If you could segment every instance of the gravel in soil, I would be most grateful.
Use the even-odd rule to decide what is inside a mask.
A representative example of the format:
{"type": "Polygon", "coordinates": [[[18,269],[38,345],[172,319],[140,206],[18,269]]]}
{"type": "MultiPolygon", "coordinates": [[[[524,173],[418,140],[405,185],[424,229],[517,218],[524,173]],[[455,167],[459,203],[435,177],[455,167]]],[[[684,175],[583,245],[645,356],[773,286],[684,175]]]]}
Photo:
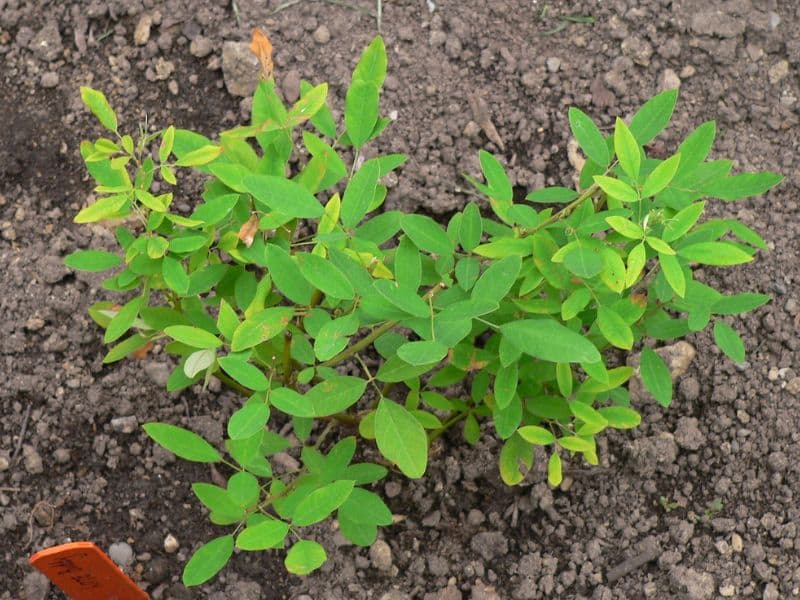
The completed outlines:
{"type": "MultiPolygon", "coordinates": [[[[391,63],[382,105],[397,120],[373,152],[405,152],[411,158],[391,187],[386,206],[446,216],[470,198],[462,173],[478,175],[477,150],[484,147],[502,157],[520,190],[572,181],[577,154],[570,152],[566,109],[577,104],[609,127],[663,87],[680,86],[681,96],[671,129],[656,142],[666,149],[703,120],[716,119],[720,132],[714,155],[736,158],[738,170],[779,169],[787,180],[765,198],[713,206],[716,216],[735,216],[761,233],[771,245],[752,265],[729,270],[703,269],[697,277],[727,292],[756,291],[773,295],[772,303],[736,321],[748,348],[748,363],[735,366],[716,350],[707,331],[688,336],[698,355],[676,379],[676,400],[667,412],[645,402],[641,428],[604,437],[599,469],[572,463],[559,490],[547,487],[541,461],[523,486],[506,490],[496,473],[497,443],[488,435],[470,449],[454,433],[437,442],[427,477],[416,482],[390,477],[383,490],[399,520],[369,549],[353,548],[328,524],[315,531],[333,557],[320,573],[301,580],[284,574],[280,556],[238,553],[225,573],[198,593],[179,584],[181,568],[196,545],[216,532],[201,520],[188,484],[212,477],[205,469],[181,462],[148,442],[138,425],[151,419],[181,423],[217,440],[237,398],[216,387],[171,395],[161,391],[170,363],[157,347],[146,361],[103,366],[101,337],[85,312],[98,295],[98,276],[70,272],[60,259],[77,248],[114,246],[108,229],[73,225],[70,219],[92,196],[78,153],[78,140],[99,134],[79,100],[79,84],[104,89],[127,127],[145,121],[155,129],[173,122],[208,134],[241,121],[248,113],[246,54],[232,55],[257,24],[273,38],[278,83],[287,101],[297,97],[299,80],[330,81],[333,101],[341,107],[353,64],[377,29],[373,3],[182,0],[85,1],[0,0],[0,369],[0,553],[0,598],[60,598],[25,562],[30,552],[69,540],[92,539],[109,551],[154,598],[358,598],[452,600],[563,598],[786,598],[800,595],[800,359],[800,299],[798,295],[798,87],[800,7],[791,0],[554,1],[400,0],[384,3],[381,24],[391,63]]],[[[200,184],[190,181],[177,202],[190,206],[200,184]]]]}

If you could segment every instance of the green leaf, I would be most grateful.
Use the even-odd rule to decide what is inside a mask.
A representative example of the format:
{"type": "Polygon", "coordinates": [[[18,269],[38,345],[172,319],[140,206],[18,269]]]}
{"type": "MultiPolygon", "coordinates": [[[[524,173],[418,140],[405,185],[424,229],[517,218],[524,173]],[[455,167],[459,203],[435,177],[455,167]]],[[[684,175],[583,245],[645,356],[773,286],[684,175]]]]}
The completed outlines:
{"type": "Polygon", "coordinates": [[[410,365],[404,361],[398,356],[395,355],[386,360],[375,375],[376,380],[388,383],[396,383],[409,380],[429,371],[435,365],[410,365]]]}
{"type": "Polygon", "coordinates": [[[680,154],[677,154],[661,162],[648,176],[642,188],[642,198],[648,198],[657,194],[670,184],[674,177],[678,169],[681,158],[680,154]]]}
{"type": "Polygon", "coordinates": [[[345,227],[352,228],[359,224],[366,214],[373,200],[380,175],[379,163],[372,161],[367,161],[353,176],[346,188],[342,202],[340,216],[342,223],[345,227]]]}
{"type": "Polygon", "coordinates": [[[190,281],[189,277],[180,262],[170,256],[165,256],[162,262],[162,274],[164,281],[168,288],[180,295],[184,295],[188,292],[190,281]]]}
{"type": "Polygon", "coordinates": [[[245,511],[240,505],[233,501],[227,490],[216,485],[204,483],[195,483],[191,485],[192,490],[203,505],[207,507],[211,512],[210,518],[213,523],[222,525],[236,523],[243,519],[245,515],[245,511]]]}
{"type": "Polygon", "coordinates": [[[604,169],[610,164],[610,158],[608,148],[604,137],[593,121],[583,112],[577,108],[573,107],[569,109],[568,116],[571,129],[573,134],[581,148],[588,158],[604,169]]]}
{"type": "Polygon", "coordinates": [[[347,91],[345,101],[345,124],[348,137],[355,148],[360,149],[371,136],[378,120],[379,110],[380,86],[372,82],[354,78],[347,91]]]}
{"type": "Polygon", "coordinates": [[[265,261],[271,276],[278,289],[293,303],[303,305],[309,305],[313,293],[313,289],[303,276],[297,263],[286,250],[275,244],[268,244],[266,251],[265,261]]]}
{"type": "Polygon", "coordinates": [[[486,258],[497,259],[513,256],[524,257],[531,255],[534,249],[529,238],[522,238],[502,237],[494,239],[490,242],[480,245],[473,249],[473,253],[486,258]]]}
{"type": "Polygon", "coordinates": [[[716,123],[713,121],[708,121],[697,127],[693,132],[689,134],[679,146],[678,151],[682,158],[679,166],[677,178],[681,178],[692,171],[706,159],[712,147],[716,134],[716,123]]]}
{"type": "Polygon", "coordinates": [[[162,140],[160,144],[158,155],[159,155],[159,162],[163,163],[166,162],[170,154],[171,154],[174,143],[175,130],[174,126],[168,126],[162,133],[162,140]]]}
{"type": "Polygon", "coordinates": [[[632,133],[621,119],[617,117],[615,125],[614,140],[615,151],[623,171],[634,181],[638,180],[641,166],[641,151],[640,146],[632,133]]]}
{"type": "Polygon", "coordinates": [[[625,287],[630,287],[634,285],[638,279],[646,263],[646,252],[644,243],[640,243],[633,248],[628,255],[627,266],[625,277],[625,287]]]}
{"type": "Polygon", "coordinates": [[[218,361],[223,370],[236,381],[247,388],[256,391],[266,391],[269,386],[269,381],[262,371],[248,362],[235,356],[226,356],[219,359],[218,361]]]}
{"type": "Polygon", "coordinates": [[[294,314],[293,308],[287,307],[271,307],[258,312],[245,320],[235,330],[232,337],[231,350],[237,352],[247,349],[269,340],[280,334],[290,322],[294,314]]]}
{"type": "Polygon", "coordinates": [[[578,362],[594,363],[600,360],[600,355],[596,347],[581,334],[576,333],[552,319],[531,319],[511,322],[500,327],[502,334],[514,345],[525,353],[536,358],[557,363],[578,362]]]}
{"type": "Polygon", "coordinates": [[[641,416],[635,411],[627,407],[617,406],[598,408],[599,413],[607,422],[609,427],[617,429],[629,429],[637,427],[641,421],[641,416]]]}
{"type": "Polygon", "coordinates": [[[88,87],[82,86],[80,89],[81,98],[83,102],[106,129],[116,132],[118,128],[117,118],[114,112],[103,93],[88,87]]]}
{"type": "Polygon", "coordinates": [[[373,286],[376,291],[394,306],[407,313],[417,317],[430,317],[431,310],[428,304],[421,298],[417,295],[416,291],[399,286],[395,282],[384,279],[374,280],[373,286]]]}
{"type": "Polygon", "coordinates": [[[515,362],[505,367],[501,367],[496,374],[494,383],[495,401],[498,409],[503,410],[510,405],[516,394],[519,380],[518,363],[515,362]]]}
{"type": "Polygon", "coordinates": [[[656,237],[652,236],[647,236],[645,240],[649,246],[661,254],[668,255],[674,255],[675,253],[671,246],[662,240],[656,237]]]}
{"type": "Polygon", "coordinates": [[[507,485],[512,486],[521,483],[532,466],[534,457],[532,445],[524,440],[519,435],[515,434],[506,440],[500,452],[498,463],[502,480],[507,485]],[[521,470],[521,466],[525,466],[525,474],[521,470]]]}
{"type": "Polygon", "coordinates": [[[489,194],[490,198],[504,204],[510,204],[513,199],[513,187],[501,163],[490,153],[480,149],[479,154],[479,161],[489,189],[489,194]]]}
{"type": "Polygon", "coordinates": [[[212,365],[216,359],[216,350],[205,349],[203,350],[198,350],[187,357],[183,367],[185,375],[189,378],[193,378],[198,374],[205,370],[212,365]]]}
{"type": "Polygon", "coordinates": [[[356,523],[369,524],[385,526],[390,525],[393,521],[391,512],[382,499],[376,494],[365,489],[356,487],[347,499],[338,509],[338,517],[346,519],[356,523]]]}
{"type": "Polygon", "coordinates": [[[287,571],[296,575],[306,575],[312,572],[321,566],[326,561],[327,556],[323,547],[316,542],[309,540],[300,540],[292,546],[285,557],[284,564],[287,571]]]}
{"type": "Polygon", "coordinates": [[[770,301],[772,297],[762,294],[746,293],[720,297],[711,307],[711,311],[715,314],[738,314],[751,311],[756,309],[770,301]]]}
{"type": "Polygon", "coordinates": [[[730,243],[724,242],[702,242],[681,247],[677,253],[687,261],[716,266],[727,266],[745,263],[753,260],[752,256],[740,248],[730,243]]]}
{"type": "Polygon", "coordinates": [[[402,406],[385,398],[381,398],[376,412],[375,423],[375,432],[378,448],[382,455],[396,464],[401,471],[408,477],[414,479],[422,477],[426,469],[428,453],[428,440],[424,430],[416,418],[402,406]]]}
{"type": "Polygon", "coordinates": [[[678,260],[674,255],[659,253],[659,263],[666,279],[668,284],[679,297],[684,298],[686,291],[686,281],[682,266],[678,260]]]}
{"type": "Polygon", "coordinates": [[[563,264],[568,270],[577,276],[584,279],[589,279],[597,275],[602,271],[604,264],[603,260],[599,254],[594,250],[590,248],[582,246],[576,246],[564,256],[563,264]]]}
{"type": "Polygon", "coordinates": [[[473,250],[480,242],[483,232],[483,227],[482,220],[479,209],[474,202],[470,202],[464,210],[459,229],[459,241],[463,249],[468,252],[473,250]]]}
{"type": "Polygon", "coordinates": [[[672,115],[679,92],[675,89],[670,89],[659,94],[647,101],[636,113],[631,121],[630,130],[640,146],[644,146],[654,139],[666,126],[672,115]]]}
{"type": "Polygon", "coordinates": [[[636,190],[620,180],[605,176],[597,175],[593,179],[596,184],[610,197],[625,202],[638,202],[640,199],[636,190]]]}
{"type": "Polygon", "coordinates": [[[192,214],[191,219],[197,220],[208,225],[213,225],[219,223],[230,213],[234,206],[239,202],[240,194],[226,194],[209,200],[198,206],[192,214]]]}
{"type": "Polygon", "coordinates": [[[292,389],[280,387],[271,391],[269,398],[270,404],[286,414],[296,417],[306,418],[310,418],[315,416],[314,408],[306,398],[292,389]]]}
{"type": "Polygon", "coordinates": [[[381,36],[376,36],[362,54],[353,72],[352,79],[368,81],[379,87],[383,85],[387,69],[387,59],[384,41],[381,36]]]}
{"type": "Polygon", "coordinates": [[[133,324],[139,312],[142,301],[142,297],[136,297],[124,305],[109,322],[104,335],[104,342],[109,343],[114,342],[127,332],[133,324]]]}
{"type": "Polygon", "coordinates": [[[704,187],[704,194],[727,201],[737,200],[753,196],[760,196],[783,180],[783,176],[777,173],[769,172],[761,172],[759,173],[746,173],[733,176],[727,176],[717,180],[709,186],[704,187]]]}
{"type": "Polygon", "coordinates": [[[84,208],[74,217],[73,222],[80,224],[91,223],[104,220],[118,216],[122,208],[128,204],[130,199],[128,195],[123,194],[119,194],[101,198],[92,204],[84,208]]]}
{"type": "Polygon", "coordinates": [[[292,517],[292,524],[296,526],[308,526],[322,521],[347,500],[353,490],[354,482],[350,480],[339,480],[318,488],[303,498],[297,506],[292,517]]]}
{"type": "Polygon", "coordinates": [[[516,281],[522,267],[522,260],[517,256],[508,256],[493,263],[487,268],[474,285],[471,295],[472,299],[484,302],[499,302],[507,296],[516,281]]]}
{"type": "Polygon", "coordinates": [[[546,446],[554,443],[556,438],[550,431],[542,427],[533,425],[529,425],[520,428],[517,433],[526,441],[535,445],[546,446]]]}
{"type": "Polygon", "coordinates": [[[403,230],[419,249],[441,256],[449,255],[453,253],[453,245],[442,227],[429,217],[423,215],[413,214],[403,214],[401,224],[403,230]]]}
{"type": "Polygon", "coordinates": [[[597,312],[597,325],[604,337],[615,347],[628,350],[632,348],[634,340],[633,332],[623,318],[614,310],[606,306],[599,306],[597,312]]]}
{"type": "MultiPolygon", "coordinates": [[[[569,401],[569,409],[575,417],[587,424],[595,426],[600,429],[604,428],[608,425],[608,421],[604,418],[600,412],[588,404],[578,400],[569,401]]],[[[567,447],[562,444],[560,439],[559,442],[562,446],[567,447]]]]}
{"type": "Polygon", "coordinates": [[[567,321],[573,318],[584,309],[591,299],[591,294],[590,290],[584,287],[575,289],[566,300],[562,303],[561,314],[563,320],[567,321]]]}
{"type": "Polygon", "coordinates": [[[322,83],[304,92],[296,103],[292,106],[287,115],[287,121],[291,124],[300,124],[313,117],[325,106],[328,90],[328,83],[322,83]]]}
{"type": "Polygon", "coordinates": [[[417,341],[406,343],[399,347],[396,355],[406,362],[411,365],[428,365],[441,361],[447,354],[448,350],[447,346],[434,341],[417,341]]]}
{"type": "Polygon", "coordinates": [[[341,412],[353,405],[363,396],[367,383],[365,379],[349,376],[334,376],[316,385],[306,393],[305,399],[313,408],[313,416],[318,418],[325,417],[341,412]]]}
{"type": "Polygon", "coordinates": [[[283,542],[289,531],[289,525],[282,521],[275,519],[269,518],[254,525],[250,525],[243,530],[236,538],[236,547],[243,550],[250,551],[266,550],[272,548],[282,548],[283,542]]]}
{"type": "Polygon", "coordinates": [[[688,206],[677,213],[671,218],[667,220],[662,235],[662,239],[667,242],[671,242],[681,237],[691,229],[697,221],[704,210],[705,202],[698,202],[688,206]]]}
{"type": "Polygon", "coordinates": [[[182,579],[184,585],[188,587],[202,584],[214,577],[228,562],[233,552],[234,546],[234,539],[232,535],[226,535],[217,538],[203,545],[195,551],[184,569],[182,579]]]}
{"type": "Polygon", "coordinates": [[[625,237],[636,240],[644,238],[644,231],[641,226],[632,222],[624,217],[616,216],[610,216],[605,218],[605,221],[616,231],[625,237]]]}
{"type": "Polygon", "coordinates": [[[94,272],[98,272],[107,270],[117,266],[122,262],[119,256],[106,251],[94,250],[83,250],[74,252],[64,258],[64,264],[71,268],[83,271],[94,272]]]}
{"type": "Polygon", "coordinates": [[[251,474],[246,472],[237,472],[230,477],[227,484],[227,491],[230,498],[237,505],[245,509],[253,507],[259,500],[261,490],[257,478],[251,474]]]}
{"type": "Polygon", "coordinates": [[[261,203],[265,207],[288,217],[297,218],[318,218],[323,215],[324,209],[321,203],[303,186],[293,181],[280,176],[266,175],[247,175],[243,181],[243,185],[255,198],[257,204],[261,203]]]}
{"type": "Polygon", "coordinates": [[[164,333],[172,338],[193,348],[206,349],[215,349],[222,346],[222,342],[214,335],[205,330],[196,327],[181,325],[177,325],[164,328],[164,333]]]}
{"type": "Polygon", "coordinates": [[[741,363],[745,361],[745,346],[738,333],[724,321],[717,319],[714,324],[713,331],[714,339],[717,346],[734,362],[741,363]]]}
{"type": "Polygon", "coordinates": [[[269,409],[267,405],[262,402],[249,402],[232,414],[227,425],[227,431],[230,438],[234,440],[239,440],[246,439],[263,430],[269,418],[269,409]]]}
{"type": "Polygon", "coordinates": [[[405,235],[400,238],[399,243],[395,251],[393,266],[395,278],[398,284],[409,289],[416,291],[420,284],[422,275],[421,256],[420,252],[410,239],[405,235]]]}
{"type": "Polygon", "coordinates": [[[583,453],[592,452],[595,450],[595,446],[593,442],[577,436],[566,436],[557,439],[558,445],[569,451],[583,453]]]}
{"type": "Polygon", "coordinates": [[[205,165],[217,159],[223,153],[223,147],[212,144],[208,144],[184,154],[180,159],[175,162],[175,166],[182,167],[193,167],[205,165]]]}
{"type": "Polygon", "coordinates": [[[192,432],[182,428],[167,424],[150,422],[144,425],[143,429],[155,442],[179,457],[193,462],[210,463],[220,462],[222,458],[214,448],[200,436],[192,432]]]}
{"type": "Polygon", "coordinates": [[[555,450],[551,455],[548,461],[548,481],[551,486],[556,487],[560,485],[563,479],[562,470],[562,463],[559,455],[555,450]]]}
{"type": "Polygon", "coordinates": [[[642,349],[640,365],[640,373],[643,383],[653,396],[662,406],[667,407],[671,404],[672,398],[672,382],[669,370],[659,355],[648,347],[642,349]]]}
{"type": "Polygon", "coordinates": [[[320,328],[315,337],[314,344],[314,353],[318,360],[322,361],[326,361],[334,357],[346,347],[349,340],[349,336],[353,335],[358,329],[359,324],[358,317],[354,314],[350,314],[338,319],[332,320],[326,323],[320,328]]]}
{"type": "Polygon", "coordinates": [[[353,300],[355,292],[351,283],[345,276],[334,264],[318,255],[311,253],[301,253],[297,258],[300,271],[308,282],[331,298],[347,300],[353,300]]]}
{"type": "MultiPolygon", "coordinates": [[[[568,188],[555,186],[544,188],[530,192],[525,199],[535,203],[544,203],[548,204],[555,203],[567,203],[571,202],[577,198],[579,194],[574,190],[568,188]]],[[[606,147],[606,155],[609,154],[606,147]]]]}

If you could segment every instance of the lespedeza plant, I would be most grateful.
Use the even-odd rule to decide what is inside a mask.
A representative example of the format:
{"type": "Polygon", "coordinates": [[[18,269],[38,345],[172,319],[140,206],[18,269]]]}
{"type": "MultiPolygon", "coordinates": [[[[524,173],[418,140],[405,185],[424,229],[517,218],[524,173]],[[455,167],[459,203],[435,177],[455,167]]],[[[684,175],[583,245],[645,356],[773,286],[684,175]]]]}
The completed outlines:
{"type": "MultiPolygon", "coordinates": [[[[336,517],[341,533],[355,545],[368,546],[392,519],[391,510],[371,488],[392,466],[411,479],[425,475],[430,441],[457,424],[471,445],[483,434],[479,423],[490,420],[503,445],[497,463],[507,485],[519,484],[533,465],[535,445],[546,449],[549,484],[560,485],[563,461],[597,463],[596,437],[607,428],[633,429],[641,420],[625,386],[635,370],[628,366],[607,367],[608,349],[630,351],[645,339],[670,341],[712,324],[716,345],[735,362],[744,360],[744,343],[724,317],[754,309],[769,300],[762,294],[726,295],[692,278],[692,265],[730,266],[748,262],[766,245],[758,234],[735,219],[702,219],[706,197],[729,201],[762,194],[782,179],[774,173],[731,174],[731,160],[707,160],[715,135],[714,121],[699,126],[664,161],[647,156],[644,148],[668,124],[678,93],[667,90],[645,103],[628,124],[617,118],[612,135],[605,136],[586,114],[573,107],[568,114],[572,132],[587,158],[577,189],[551,187],[532,192],[517,203],[501,161],[485,151],[479,154],[485,182],[471,181],[488,202],[490,212],[471,201],[443,226],[428,216],[381,209],[388,190],[380,181],[407,160],[398,153],[363,160],[362,149],[391,123],[379,114],[379,98],[386,71],[384,43],[378,36],[363,53],[346,94],[343,126],[335,121],[326,102],[327,86],[303,84],[300,101],[286,109],[269,78],[260,83],[253,98],[252,123],[209,137],[171,126],[155,133],[121,134],[115,114],[102,93],[82,87],[83,100],[113,137],[80,144],[100,198],[77,214],[76,223],[115,220],[120,253],[83,249],[65,258],[67,266],[98,272],[121,266],[102,286],[122,300],[97,302],[89,314],[105,330],[106,364],[146,353],[156,342],[177,359],[166,388],[173,392],[215,377],[243,394],[244,402],[229,418],[224,448],[216,448],[195,433],[170,424],[148,423],[143,428],[159,445],[187,460],[218,465],[228,484],[193,483],[192,489],[213,522],[228,531],[197,549],[183,571],[185,585],[203,584],[221,569],[235,550],[286,550],[285,565],[292,574],[309,574],[326,560],[326,552],[306,527],[336,517]],[[178,189],[181,168],[206,175],[203,198],[188,215],[172,209],[173,193],[155,193],[153,187],[178,189]],[[300,467],[296,472],[275,471],[273,455],[288,450],[298,455],[300,467]],[[374,443],[384,463],[354,462],[358,446],[374,443]],[[298,171],[289,170],[289,158],[301,148],[308,157],[298,171]],[[288,419],[301,449],[276,432],[288,419]],[[359,434],[330,437],[341,426],[359,434]]],[[[657,402],[667,408],[673,396],[669,370],[656,352],[644,346],[640,368],[642,380],[657,402]]]]}

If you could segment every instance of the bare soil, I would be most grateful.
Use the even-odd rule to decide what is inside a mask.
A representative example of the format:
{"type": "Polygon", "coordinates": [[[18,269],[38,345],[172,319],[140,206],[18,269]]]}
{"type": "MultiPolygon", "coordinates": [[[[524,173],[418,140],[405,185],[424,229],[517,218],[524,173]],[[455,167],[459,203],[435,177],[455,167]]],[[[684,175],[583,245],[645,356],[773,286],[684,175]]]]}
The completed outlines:
{"type": "MultiPolygon", "coordinates": [[[[800,339],[798,189],[799,5],[792,0],[549,0],[384,0],[381,23],[391,64],[382,106],[398,118],[374,151],[400,151],[411,156],[389,193],[387,207],[447,216],[470,198],[462,173],[477,174],[477,149],[486,148],[503,158],[522,194],[533,187],[572,181],[566,110],[577,104],[609,127],[666,85],[680,85],[681,95],[672,126],[657,142],[668,148],[700,122],[716,118],[720,133],[714,155],[737,158],[737,170],[777,169],[788,177],[764,198],[714,206],[714,214],[739,218],[765,236],[771,249],[745,268],[704,271],[697,276],[728,293],[750,291],[772,294],[772,303],[732,323],[744,334],[749,362],[736,366],[717,351],[707,331],[688,337],[698,355],[677,383],[676,399],[669,411],[645,404],[641,428],[604,437],[600,469],[573,463],[565,485],[551,491],[539,466],[521,486],[507,490],[496,475],[497,443],[488,435],[470,449],[456,431],[439,441],[426,478],[412,482],[393,476],[383,487],[390,506],[401,518],[371,550],[351,547],[327,524],[315,532],[333,557],[320,573],[301,579],[285,574],[277,553],[237,554],[224,574],[197,591],[180,585],[180,573],[192,549],[216,533],[202,518],[188,485],[211,474],[153,447],[139,427],[126,428],[113,418],[182,423],[217,441],[238,399],[217,387],[172,395],[162,391],[170,360],[159,352],[142,361],[103,366],[102,335],[86,315],[86,307],[101,296],[98,277],[74,273],[62,265],[62,256],[79,248],[114,246],[106,228],[73,225],[72,218],[92,192],[78,153],[79,140],[99,135],[97,126],[79,102],[79,85],[104,89],[126,127],[146,120],[155,129],[173,123],[209,134],[245,119],[249,100],[228,95],[220,63],[223,41],[245,41],[256,24],[268,31],[274,44],[277,82],[290,97],[300,78],[331,83],[331,98],[340,108],[355,59],[378,30],[373,1],[177,0],[0,0],[0,468],[0,598],[61,598],[27,566],[27,556],[39,549],[70,540],[92,539],[106,549],[119,542],[133,550],[128,572],[155,598],[452,599],[790,598],[800,596],[800,339]],[[145,14],[153,20],[146,40],[137,46],[133,34],[145,14]],[[488,115],[500,136],[492,142],[475,122],[488,115]],[[162,540],[170,533],[181,543],[177,553],[165,553],[162,540]]],[[[190,184],[178,202],[193,204],[197,189],[190,184]]]]}

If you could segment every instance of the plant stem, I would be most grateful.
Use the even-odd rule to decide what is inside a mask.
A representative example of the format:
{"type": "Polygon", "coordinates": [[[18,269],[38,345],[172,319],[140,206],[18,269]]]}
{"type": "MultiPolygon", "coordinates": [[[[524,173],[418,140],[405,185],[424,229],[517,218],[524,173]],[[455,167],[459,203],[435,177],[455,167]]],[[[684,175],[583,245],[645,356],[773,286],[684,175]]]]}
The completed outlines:
{"type": "Polygon", "coordinates": [[[240,384],[224,373],[220,370],[219,370],[213,374],[224,384],[228,387],[238,392],[244,396],[247,397],[251,396],[253,392],[244,386],[240,384]]]}
{"type": "Polygon", "coordinates": [[[382,335],[398,324],[398,321],[386,321],[380,326],[372,330],[372,332],[351,346],[347,348],[331,359],[322,363],[317,366],[328,367],[332,367],[346,360],[368,346],[382,335]]]}
{"type": "Polygon", "coordinates": [[[581,204],[587,199],[591,197],[599,188],[598,184],[594,184],[583,192],[573,201],[544,221],[536,226],[527,230],[526,234],[522,237],[527,237],[537,232],[554,223],[567,217],[581,204]]]}
{"type": "Polygon", "coordinates": [[[428,434],[428,440],[430,444],[446,432],[450,427],[467,417],[470,411],[458,411],[452,414],[445,421],[440,428],[434,430],[428,434]]]}

